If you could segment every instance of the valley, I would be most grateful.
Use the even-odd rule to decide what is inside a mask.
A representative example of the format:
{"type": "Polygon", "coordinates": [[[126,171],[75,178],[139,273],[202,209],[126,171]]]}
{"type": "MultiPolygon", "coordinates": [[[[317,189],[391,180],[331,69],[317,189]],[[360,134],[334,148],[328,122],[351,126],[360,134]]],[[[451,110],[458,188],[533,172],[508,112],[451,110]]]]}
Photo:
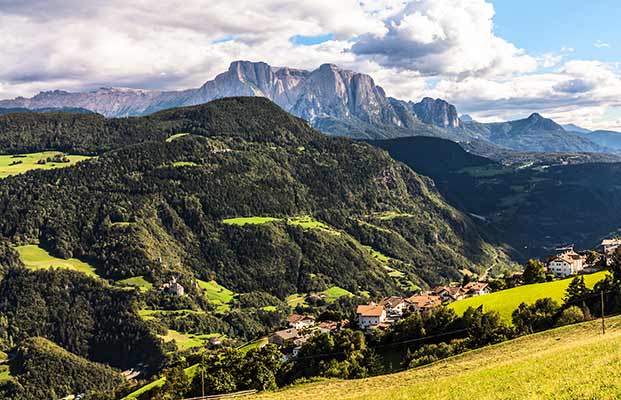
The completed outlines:
{"type": "MultiPolygon", "coordinates": [[[[443,305],[423,303],[439,285],[457,285],[465,279],[504,280],[528,257],[539,257],[567,238],[584,248],[591,247],[615,225],[613,202],[597,209],[607,221],[583,226],[577,217],[571,221],[575,229],[550,224],[557,216],[541,217],[549,209],[530,205],[550,194],[553,184],[594,197],[595,185],[615,175],[615,163],[562,162],[564,156],[553,158],[549,165],[542,162],[502,163],[464,151],[457,143],[422,136],[367,142],[326,136],[261,97],[224,98],[204,105],[162,111],[145,117],[107,119],[95,114],[27,113],[0,115],[0,146],[7,152],[33,151],[83,154],[64,168],[23,171],[0,180],[0,277],[0,343],[14,341],[26,347],[3,346],[10,353],[3,389],[45,394],[24,374],[17,354],[32,347],[54,363],[71,362],[76,376],[93,367],[99,376],[107,376],[109,365],[139,379],[117,389],[116,398],[158,398],[176,378],[196,382],[196,370],[219,364],[200,364],[212,356],[225,364],[247,363],[249,369],[269,365],[273,388],[300,380],[327,376],[324,363],[301,364],[290,351],[313,355],[345,351],[360,364],[350,370],[336,357],[333,376],[355,378],[412,367],[522,335],[523,325],[513,325],[512,313],[524,303],[537,308],[544,297],[562,303],[571,280],[524,285],[443,305]],[[407,299],[411,307],[421,307],[387,323],[383,331],[365,336],[356,309],[389,299],[407,299]],[[295,316],[311,316],[316,334],[293,334],[295,346],[273,344],[295,316]],[[14,287],[23,287],[28,303],[15,302],[14,287]],[[490,334],[473,332],[479,321],[489,321],[490,334]],[[63,326],[82,326],[76,333],[64,334],[63,326]],[[398,351],[399,342],[424,343],[398,351]],[[434,334],[448,336],[447,342],[434,343],[434,334]],[[13,389],[10,382],[19,382],[23,389],[13,389]]],[[[210,386],[216,392],[255,387],[224,365],[232,383],[226,389],[210,386]]],[[[545,329],[564,323],[565,305],[555,305],[544,325],[545,329]]],[[[607,284],[604,271],[585,276],[587,290],[607,284]]],[[[560,211],[579,215],[578,202],[570,202],[560,211]]],[[[69,377],[62,384],[79,388],[69,377]]],[[[615,196],[615,187],[609,187],[606,196],[615,196]]]]}

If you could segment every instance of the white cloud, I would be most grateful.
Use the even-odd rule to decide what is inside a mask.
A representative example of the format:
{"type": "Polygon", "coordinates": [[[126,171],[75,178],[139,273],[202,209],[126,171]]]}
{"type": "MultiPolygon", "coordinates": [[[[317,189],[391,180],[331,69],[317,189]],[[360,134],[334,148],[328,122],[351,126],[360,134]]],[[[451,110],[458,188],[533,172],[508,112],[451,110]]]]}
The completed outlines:
{"type": "Polygon", "coordinates": [[[609,48],[610,46],[610,44],[606,42],[599,40],[597,40],[597,41],[593,43],[593,46],[597,48],[609,48]]]}
{"type": "MultiPolygon", "coordinates": [[[[615,125],[621,114],[611,115],[610,110],[620,106],[621,79],[614,65],[590,61],[566,61],[575,50],[568,46],[538,55],[528,54],[493,31],[494,7],[484,0],[320,0],[301,2],[297,0],[197,0],[152,2],[145,0],[129,2],[118,0],[0,0],[0,98],[32,95],[41,90],[59,89],[79,90],[105,86],[124,86],[154,89],[175,89],[198,86],[226,69],[231,61],[241,59],[266,62],[272,65],[312,69],[323,63],[331,63],[369,74],[393,97],[415,100],[428,96],[445,98],[479,119],[507,119],[527,116],[532,110],[556,117],[561,121],[601,127],[615,125]],[[296,46],[288,40],[295,35],[315,36],[331,33],[335,39],[313,46],[296,46]]],[[[609,44],[599,41],[594,45],[605,46],[609,44]]]]}
{"type": "Polygon", "coordinates": [[[462,77],[471,76],[500,76],[520,72],[529,72],[535,70],[537,66],[536,60],[512,44],[494,34],[493,29],[494,10],[492,5],[482,0],[421,0],[408,2],[400,11],[385,20],[387,34],[367,33],[352,48],[353,52],[363,57],[371,58],[385,67],[416,71],[429,75],[453,75],[462,77]]]}

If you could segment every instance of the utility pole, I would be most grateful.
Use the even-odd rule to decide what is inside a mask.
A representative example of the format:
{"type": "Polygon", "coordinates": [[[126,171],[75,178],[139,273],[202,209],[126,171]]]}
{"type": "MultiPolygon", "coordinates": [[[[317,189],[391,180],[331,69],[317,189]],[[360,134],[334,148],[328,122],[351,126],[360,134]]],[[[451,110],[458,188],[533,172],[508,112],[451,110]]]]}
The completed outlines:
{"type": "Polygon", "coordinates": [[[601,294],[601,310],[602,328],[602,334],[605,334],[605,328],[604,309],[604,291],[602,290],[600,294],[601,294]]]}
{"type": "Polygon", "coordinates": [[[200,367],[201,371],[201,375],[202,393],[202,397],[204,400],[205,394],[204,377],[204,367],[202,364],[200,367]]]}

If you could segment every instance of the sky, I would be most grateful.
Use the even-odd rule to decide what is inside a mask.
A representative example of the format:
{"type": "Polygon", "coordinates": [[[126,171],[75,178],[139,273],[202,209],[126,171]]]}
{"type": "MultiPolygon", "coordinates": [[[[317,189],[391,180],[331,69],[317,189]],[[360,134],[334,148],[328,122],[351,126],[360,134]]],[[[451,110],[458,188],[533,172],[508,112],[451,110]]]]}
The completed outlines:
{"type": "Polygon", "coordinates": [[[444,99],[456,105],[459,111],[481,121],[493,121],[523,118],[536,111],[561,123],[573,123],[592,129],[621,130],[621,3],[617,0],[518,0],[189,0],[182,1],[112,0],[0,0],[0,99],[34,95],[40,91],[58,89],[78,91],[112,86],[162,90],[196,87],[227,69],[230,62],[237,60],[264,61],[271,65],[310,69],[329,63],[371,75],[389,96],[416,101],[426,96],[444,99]]]}

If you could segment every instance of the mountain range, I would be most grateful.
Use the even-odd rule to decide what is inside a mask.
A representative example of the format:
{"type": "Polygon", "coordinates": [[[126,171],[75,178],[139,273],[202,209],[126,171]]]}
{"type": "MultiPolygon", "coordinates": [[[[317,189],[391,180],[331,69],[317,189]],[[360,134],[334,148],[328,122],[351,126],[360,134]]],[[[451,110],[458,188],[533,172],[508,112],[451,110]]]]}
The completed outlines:
{"type": "Polygon", "coordinates": [[[360,139],[383,139],[412,136],[431,136],[445,138],[468,145],[470,151],[487,155],[491,152],[500,152],[504,149],[534,152],[571,152],[616,153],[621,151],[614,136],[603,138],[570,126],[566,128],[536,113],[523,120],[495,123],[480,123],[467,116],[459,117],[455,106],[442,99],[423,98],[419,103],[392,98],[368,75],[340,68],[332,64],[324,64],[312,71],[282,67],[274,67],[262,62],[234,61],[227,70],[198,88],[176,91],[166,91],[120,88],[102,88],[94,91],[73,93],[59,90],[42,92],[31,98],[22,97],[0,101],[0,108],[24,108],[28,109],[57,108],[83,108],[111,117],[141,116],[169,108],[202,104],[218,98],[238,96],[259,96],[268,98],[285,110],[308,121],[317,129],[329,134],[360,139]]]}

